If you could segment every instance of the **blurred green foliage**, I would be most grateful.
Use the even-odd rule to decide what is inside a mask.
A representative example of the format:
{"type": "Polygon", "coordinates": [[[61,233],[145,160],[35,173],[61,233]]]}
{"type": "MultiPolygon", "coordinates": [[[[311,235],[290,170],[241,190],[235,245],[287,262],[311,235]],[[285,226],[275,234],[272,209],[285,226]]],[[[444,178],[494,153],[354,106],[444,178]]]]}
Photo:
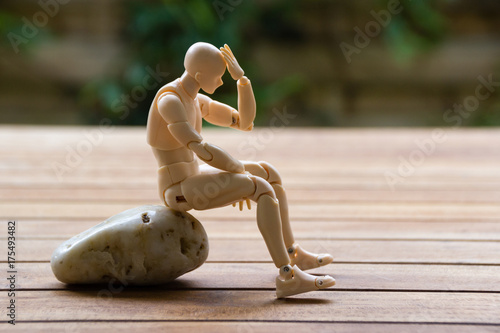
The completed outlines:
{"type": "MultiPolygon", "coordinates": [[[[428,51],[443,41],[446,35],[446,24],[444,16],[436,9],[435,1],[423,0],[419,1],[405,0],[400,0],[401,4],[404,8],[400,15],[394,15],[390,24],[384,29],[384,38],[387,45],[392,51],[396,60],[404,62],[409,60],[420,53],[428,51]]],[[[382,6],[388,2],[380,0],[380,5],[382,6]]]]}
{"type": "MultiPolygon", "coordinates": [[[[275,35],[292,24],[287,24],[287,12],[294,12],[290,9],[290,1],[277,1],[268,6],[260,7],[249,1],[242,1],[233,7],[230,2],[222,1],[227,7],[217,8],[217,3],[204,0],[165,0],[144,2],[132,1],[126,2],[130,23],[124,37],[129,46],[126,52],[116,64],[119,75],[102,78],[89,83],[82,89],[80,100],[86,111],[87,121],[92,123],[106,117],[118,124],[145,124],[151,101],[158,89],[148,90],[146,98],[136,101],[138,105],[124,118],[117,105],[123,95],[130,95],[134,87],[141,86],[144,78],[148,73],[148,68],[154,68],[158,65],[161,70],[170,73],[162,85],[180,77],[184,70],[183,63],[185,52],[195,42],[204,41],[217,46],[230,45],[245,73],[252,80],[258,109],[271,111],[274,104],[300,90],[302,80],[292,75],[271,83],[260,84],[258,69],[254,66],[248,56],[255,33],[264,33],[271,32],[275,35]],[[282,11],[284,15],[277,20],[259,20],[259,17],[274,16],[276,11],[282,11]],[[252,31],[254,20],[270,23],[260,27],[262,31],[252,31]]],[[[224,79],[225,84],[216,91],[215,99],[236,106],[236,88],[227,72],[224,79]]],[[[266,113],[258,111],[256,124],[262,123],[266,117],[266,113]]]]}
{"type": "Polygon", "coordinates": [[[18,43],[16,46],[23,55],[25,54],[29,55],[31,51],[36,49],[40,45],[46,42],[53,37],[51,33],[50,29],[40,29],[36,28],[36,38],[25,38],[22,31],[25,22],[20,18],[20,14],[16,9],[8,8],[0,8],[0,34],[3,38],[0,38],[0,54],[4,52],[9,52],[13,49],[12,44],[12,40],[19,41],[15,38],[24,38],[25,42],[18,43]],[[11,37],[15,35],[18,37],[11,37]]]}
{"type": "MultiPolygon", "coordinates": [[[[253,59],[258,45],[265,43],[274,44],[293,52],[294,44],[306,48],[311,37],[324,41],[333,40],[339,37],[331,27],[316,30],[317,35],[305,35],[303,26],[312,15],[321,16],[316,12],[309,10],[315,6],[321,10],[325,6],[346,15],[349,36],[353,35],[349,25],[357,19],[373,19],[369,14],[370,9],[379,10],[387,8],[388,0],[373,0],[369,2],[319,1],[312,2],[295,0],[258,1],[236,0],[125,0],[119,3],[126,8],[125,13],[126,29],[122,31],[120,44],[125,46],[124,51],[101,77],[97,77],[79,90],[77,97],[84,121],[89,124],[95,124],[104,118],[110,118],[115,125],[145,125],[151,101],[159,87],[182,75],[184,55],[189,46],[198,41],[204,41],[217,46],[230,45],[245,73],[252,80],[258,108],[256,125],[267,125],[275,107],[280,108],[286,103],[305,110],[303,116],[307,125],[330,125],[336,123],[334,112],[301,105],[308,96],[304,96],[307,79],[295,73],[293,68],[285,75],[274,81],[265,81],[265,75],[253,59]],[[133,101],[127,112],[123,112],[124,96],[130,96],[135,89],[144,85],[144,78],[157,68],[170,74],[153,89],[147,89],[145,95],[133,101]]],[[[408,63],[421,54],[433,49],[446,38],[449,24],[442,8],[454,0],[400,0],[404,9],[399,15],[393,15],[390,23],[384,28],[378,42],[383,42],[391,51],[397,61],[403,64],[408,63]]],[[[23,23],[20,19],[23,5],[0,7],[0,32],[4,37],[10,32],[20,32],[23,23]]],[[[499,124],[499,105],[488,101],[465,123],[473,125],[499,124]]],[[[225,84],[216,91],[213,98],[236,107],[237,99],[236,87],[228,73],[223,79],[225,84]]],[[[29,56],[31,51],[49,39],[57,39],[48,28],[41,29],[34,41],[22,46],[21,56],[29,56]]],[[[329,47],[340,54],[339,50],[333,42],[329,47]]],[[[3,43],[9,44],[8,38],[2,38],[3,43]]],[[[330,24],[331,22],[322,21],[318,24],[330,24]]],[[[344,58],[338,65],[345,66],[344,58]]],[[[349,90],[348,84],[344,90],[349,90]]]]}
{"type": "Polygon", "coordinates": [[[486,126],[491,127],[500,125],[500,102],[498,99],[487,103],[486,107],[482,107],[472,114],[471,118],[465,126],[486,126]]]}

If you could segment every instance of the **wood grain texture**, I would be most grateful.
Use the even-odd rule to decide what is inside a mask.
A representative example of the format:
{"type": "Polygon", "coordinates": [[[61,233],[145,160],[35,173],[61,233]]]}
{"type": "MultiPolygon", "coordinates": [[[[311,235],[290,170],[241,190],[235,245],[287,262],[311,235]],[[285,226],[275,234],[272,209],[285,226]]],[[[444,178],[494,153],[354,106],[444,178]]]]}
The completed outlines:
{"type": "MultiPolygon", "coordinates": [[[[294,204],[303,203],[372,202],[382,203],[399,202],[413,202],[432,203],[436,202],[447,203],[500,203],[500,191],[488,190],[454,191],[444,189],[435,191],[415,190],[408,191],[372,190],[362,190],[336,189],[332,191],[317,189],[294,189],[287,185],[287,195],[289,202],[294,204]]],[[[158,200],[156,192],[149,189],[135,189],[103,188],[97,187],[89,188],[87,183],[80,186],[66,186],[58,188],[37,188],[35,192],[32,188],[12,187],[8,188],[4,187],[0,188],[0,201],[5,202],[36,202],[40,203],[57,200],[57,202],[79,202],[84,201],[94,203],[102,202],[109,203],[123,203],[138,204],[143,201],[154,202],[158,200]]]]}
{"type": "Polygon", "coordinates": [[[372,292],[319,291],[283,300],[276,300],[273,291],[219,290],[180,290],[134,289],[130,288],[113,292],[106,289],[85,290],[27,291],[19,293],[18,305],[23,311],[19,313],[19,320],[83,320],[87,321],[108,320],[216,320],[224,321],[233,320],[297,321],[302,322],[308,321],[321,322],[339,321],[413,323],[430,323],[435,322],[477,324],[484,323],[500,325],[499,309],[500,297],[498,293],[372,292]]]}
{"type": "MultiPolygon", "coordinates": [[[[156,164],[145,139],[145,128],[114,128],[62,174],[57,174],[53,163],[68,164],[68,150],[76,148],[99,129],[90,127],[0,126],[0,221],[17,220],[17,329],[30,332],[135,331],[265,332],[283,330],[330,332],[498,332],[500,328],[500,151],[500,129],[445,130],[440,142],[431,143],[433,129],[274,129],[258,128],[249,133],[210,129],[203,133],[206,140],[222,147],[239,159],[266,160],[279,169],[288,195],[293,226],[297,240],[310,251],[333,253],[334,264],[312,271],[317,274],[331,274],[338,283],[330,290],[311,293],[284,300],[275,300],[274,281],[277,270],[272,263],[255,221],[255,208],[241,212],[232,207],[191,213],[203,223],[210,239],[210,252],[207,264],[169,284],[153,288],[134,288],[121,284],[94,286],[67,286],[54,279],[49,262],[51,253],[62,241],[126,209],[145,204],[159,204],[156,194],[156,164]],[[409,166],[406,162],[424,146],[432,150],[418,163],[409,166]],[[390,185],[388,174],[400,177],[396,184],[390,185]]],[[[6,264],[6,245],[0,246],[0,264],[6,264]]],[[[4,295],[9,286],[6,279],[0,281],[0,289],[4,295]]],[[[0,234],[0,244],[6,244],[6,233],[0,234]]],[[[11,331],[9,325],[0,325],[0,331],[11,331]]]]}
{"type": "MultiPolygon", "coordinates": [[[[317,253],[327,252],[332,254],[336,262],[369,263],[400,263],[405,264],[416,263],[439,264],[467,264],[500,265],[500,241],[442,241],[372,240],[345,240],[309,239],[299,241],[303,247],[317,253]]],[[[210,237],[208,261],[226,262],[270,262],[271,258],[262,239],[246,239],[242,237],[237,239],[214,239],[210,237]]],[[[30,240],[20,240],[18,247],[18,261],[26,262],[37,261],[48,261],[52,253],[62,241],[61,239],[34,239],[30,240]]],[[[5,249],[0,249],[0,255],[4,254],[5,249]]]]}
{"type": "MultiPolygon", "coordinates": [[[[465,292],[500,292],[500,266],[457,265],[373,264],[339,264],[335,263],[331,267],[312,270],[313,274],[329,273],[335,276],[337,285],[332,288],[337,290],[387,291],[411,291],[415,292],[430,291],[465,292]]],[[[272,263],[212,263],[208,262],[198,269],[183,276],[168,285],[153,287],[161,290],[192,289],[271,290],[275,289],[274,280],[276,269],[272,263]]],[[[49,263],[19,263],[18,268],[20,275],[18,290],[64,290],[68,288],[80,290],[99,290],[106,286],[68,286],[54,279],[49,263]]],[[[8,290],[8,281],[3,279],[0,283],[0,290],[8,290]]],[[[126,284],[118,281],[112,284],[116,288],[126,284]]]]}
{"type": "MultiPolygon", "coordinates": [[[[293,230],[297,240],[312,239],[347,240],[445,240],[468,241],[500,241],[500,223],[494,222],[459,222],[450,220],[445,222],[405,220],[401,220],[389,222],[385,221],[368,221],[370,222],[321,220],[315,221],[308,221],[296,220],[292,222],[293,230]]],[[[71,220],[67,219],[55,220],[46,219],[36,220],[18,220],[19,238],[24,239],[67,239],[95,225],[102,221],[94,219],[71,220]]],[[[242,237],[249,239],[261,239],[255,219],[230,221],[210,220],[204,219],[202,224],[211,239],[235,238],[242,237]]]]}
{"type": "MultiPolygon", "coordinates": [[[[399,203],[384,204],[376,203],[334,203],[330,204],[318,203],[302,203],[289,206],[290,213],[295,219],[322,220],[356,219],[354,220],[375,219],[380,220],[413,218],[420,219],[475,221],[497,221],[500,214],[500,204],[478,203],[443,204],[399,203]]],[[[9,219],[27,219],[47,217],[68,219],[81,218],[103,220],[119,212],[141,205],[152,203],[148,201],[139,202],[134,205],[127,203],[89,203],[85,202],[69,203],[32,203],[26,204],[19,200],[18,202],[0,203],[0,218],[9,219]]],[[[255,219],[255,209],[239,211],[231,206],[227,206],[211,210],[195,211],[192,215],[201,220],[212,219],[222,220],[255,219]]],[[[159,204],[158,200],[152,204],[159,204]]]]}
{"type": "MultiPolygon", "coordinates": [[[[72,321],[52,322],[48,321],[36,322],[27,322],[23,321],[19,324],[28,332],[42,331],[47,332],[63,332],[67,333],[82,332],[88,332],[105,333],[122,331],[127,332],[166,332],[179,333],[192,332],[223,333],[227,332],[248,333],[266,333],[278,331],[311,332],[327,333],[336,332],[340,333],[357,332],[383,333],[392,332],[418,333],[425,332],[448,333],[488,332],[498,332],[500,326],[492,324],[472,325],[459,325],[446,323],[434,324],[367,323],[353,322],[349,323],[343,322],[338,323],[334,322],[282,322],[247,320],[243,321],[192,321],[188,320],[174,321],[169,320],[147,321],[142,320],[136,321],[107,321],[102,322],[88,321],[72,321]]],[[[12,332],[12,328],[5,325],[0,325],[0,332],[12,332]]]]}

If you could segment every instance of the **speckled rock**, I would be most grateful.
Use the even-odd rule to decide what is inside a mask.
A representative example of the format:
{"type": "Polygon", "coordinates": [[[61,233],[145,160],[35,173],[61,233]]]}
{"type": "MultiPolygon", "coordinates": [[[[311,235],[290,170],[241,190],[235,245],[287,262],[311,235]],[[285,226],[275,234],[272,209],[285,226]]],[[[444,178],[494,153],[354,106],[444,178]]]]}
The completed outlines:
{"type": "Polygon", "coordinates": [[[130,285],[149,285],[166,283],[202,265],[208,256],[208,239],[205,231],[200,222],[188,213],[181,213],[160,205],[151,205],[134,208],[118,214],[62,243],[54,252],[51,259],[51,267],[56,277],[62,282],[72,284],[105,283],[115,279],[130,285]]]}

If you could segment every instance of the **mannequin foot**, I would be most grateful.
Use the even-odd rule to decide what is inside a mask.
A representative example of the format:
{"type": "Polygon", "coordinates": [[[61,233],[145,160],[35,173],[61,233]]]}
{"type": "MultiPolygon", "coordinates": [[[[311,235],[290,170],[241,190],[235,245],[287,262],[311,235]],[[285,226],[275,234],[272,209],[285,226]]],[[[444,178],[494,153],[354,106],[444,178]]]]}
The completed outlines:
{"type": "Polygon", "coordinates": [[[296,243],[295,243],[287,250],[291,261],[291,265],[296,265],[302,270],[306,270],[315,268],[327,265],[333,262],[333,257],[329,254],[317,254],[309,252],[303,249],[296,243]]]}
{"type": "Polygon", "coordinates": [[[280,274],[276,279],[276,292],[277,298],[282,298],[307,292],[327,288],[335,285],[335,279],[327,275],[325,276],[313,276],[302,271],[296,266],[285,265],[280,268],[280,274]]]}

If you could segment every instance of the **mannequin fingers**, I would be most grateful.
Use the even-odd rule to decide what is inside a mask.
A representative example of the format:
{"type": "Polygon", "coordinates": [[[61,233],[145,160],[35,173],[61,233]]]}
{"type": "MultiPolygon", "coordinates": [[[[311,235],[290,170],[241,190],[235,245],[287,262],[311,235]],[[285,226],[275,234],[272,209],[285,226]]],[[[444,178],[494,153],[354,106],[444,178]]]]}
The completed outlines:
{"type": "Polygon", "coordinates": [[[233,54],[231,49],[230,48],[227,44],[224,44],[224,49],[228,51],[226,52],[228,52],[232,55],[233,54]]]}
{"type": "Polygon", "coordinates": [[[228,52],[226,49],[222,48],[220,50],[224,57],[230,59],[234,59],[234,55],[233,57],[232,53],[228,52]]]}

